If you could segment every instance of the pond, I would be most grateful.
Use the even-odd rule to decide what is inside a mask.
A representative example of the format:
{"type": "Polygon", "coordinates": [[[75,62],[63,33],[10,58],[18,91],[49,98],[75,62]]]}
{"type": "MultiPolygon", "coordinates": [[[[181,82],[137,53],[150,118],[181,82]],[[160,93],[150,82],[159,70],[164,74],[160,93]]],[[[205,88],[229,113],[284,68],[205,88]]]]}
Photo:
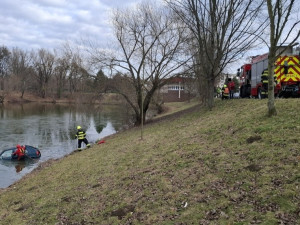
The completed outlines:
{"type": "Polygon", "coordinates": [[[77,141],[75,138],[76,128],[79,124],[86,132],[88,141],[92,144],[105,137],[127,128],[131,123],[132,116],[128,110],[124,110],[124,107],[115,105],[84,105],[52,104],[28,103],[26,104],[10,104],[0,105],[0,151],[14,147],[18,144],[23,145],[30,145],[39,148],[42,155],[40,159],[20,161],[0,160],[0,188],[5,188],[12,184],[37,167],[39,163],[52,159],[60,158],[68,154],[77,149],[77,141]]]}

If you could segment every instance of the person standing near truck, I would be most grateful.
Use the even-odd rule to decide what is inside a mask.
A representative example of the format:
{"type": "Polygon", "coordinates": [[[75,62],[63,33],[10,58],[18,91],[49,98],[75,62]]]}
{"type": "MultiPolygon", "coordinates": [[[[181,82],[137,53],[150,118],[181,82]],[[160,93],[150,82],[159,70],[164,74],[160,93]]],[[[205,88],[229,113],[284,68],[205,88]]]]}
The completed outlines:
{"type": "Polygon", "coordinates": [[[261,98],[266,98],[268,95],[268,69],[264,69],[266,70],[263,70],[261,77],[262,86],[261,93],[261,98]]]}
{"type": "Polygon", "coordinates": [[[229,94],[229,98],[232,99],[233,99],[234,92],[235,88],[235,84],[233,80],[231,79],[227,80],[230,82],[228,82],[229,94]]]}
{"type": "Polygon", "coordinates": [[[228,99],[229,97],[229,89],[225,83],[222,89],[222,101],[224,99],[228,99]]]}

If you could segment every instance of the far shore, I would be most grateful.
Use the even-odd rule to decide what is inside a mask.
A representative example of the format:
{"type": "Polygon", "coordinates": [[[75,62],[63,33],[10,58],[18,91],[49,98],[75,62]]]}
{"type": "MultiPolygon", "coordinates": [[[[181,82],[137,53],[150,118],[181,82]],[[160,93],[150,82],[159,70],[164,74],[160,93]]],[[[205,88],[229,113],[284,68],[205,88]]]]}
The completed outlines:
{"type": "Polygon", "coordinates": [[[3,102],[1,103],[26,103],[30,102],[49,103],[57,103],[80,104],[119,104],[123,102],[123,99],[119,95],[112,93],[97,94],[89,93],[85,94],[77,93],[71,94],[68,96],[64,96],[60,98],[58,98],[54,96],[47,96],[43,98],[35,94],[30,93],[26,93],[26,91],[22,98],[22,96],[20,92],[16,92],[2,93],[0,92],[1,98],[2,96],[3,102]]]}

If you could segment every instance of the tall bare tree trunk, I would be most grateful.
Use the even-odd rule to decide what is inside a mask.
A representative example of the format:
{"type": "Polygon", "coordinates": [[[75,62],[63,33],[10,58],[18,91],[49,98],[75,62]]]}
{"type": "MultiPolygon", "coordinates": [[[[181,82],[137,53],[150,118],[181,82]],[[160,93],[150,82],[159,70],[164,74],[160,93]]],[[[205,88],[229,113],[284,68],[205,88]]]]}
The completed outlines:
{"type": "Polygon", "coordinates": [[[274,88],[274,64],[276,56],[275,51],[276,50],[271,50],[271,47],[270,50],[268,64],[268,75],[269,73],[268,82],[268,116],[273,116],[277,115],[277,111],[275,107],[275,103],[274,88]]]}
{"type": "Polygon", "coordinates": [[[268,81],[268,116],[273,116],[277,115],[277,112],[275,106],[274,87],[274,64],[276,56],[276,42],[274,36],[275,38],[275,24],[274,22],[275,20],[272,6],[272,2],[273,1],[269,0],[267,2],[268,12],[270,20],[270,44],[268,60],[268,76],[269,74],[268,81]]]}
{"type": "Polygon", "coordinates": [[[207,91],[208,95],[207,102],[207,106],[209,110],[212,110],[214,106],[214,81],[213,76],[211,76],[207,79],[208,89],[207,91]]]}

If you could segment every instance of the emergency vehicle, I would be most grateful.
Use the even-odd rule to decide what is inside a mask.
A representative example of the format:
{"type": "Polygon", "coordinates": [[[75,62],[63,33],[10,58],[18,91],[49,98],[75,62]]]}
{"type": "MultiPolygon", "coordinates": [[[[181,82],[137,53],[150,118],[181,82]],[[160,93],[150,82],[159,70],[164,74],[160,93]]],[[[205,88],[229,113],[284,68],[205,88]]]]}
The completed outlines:
{"type": "MultiPolygon", "coordinates": [[[[274,77],[274,93],[276,97],[300,97],[300,59],[299,48],[296,50],[291,47],[281,47],[278,51],[284,50],[282,54],[278,56],[275,62],[274,77]]],[[[262,55],[256,56],[251,58],[251,62],[248,64],[244,64],[238,71],[237,77],[240,77],[240,97],[243,98],[250,97],[261,98],[263,89],[262,78],[263,71],[268,69],[268,53],[262,55]]]]}

